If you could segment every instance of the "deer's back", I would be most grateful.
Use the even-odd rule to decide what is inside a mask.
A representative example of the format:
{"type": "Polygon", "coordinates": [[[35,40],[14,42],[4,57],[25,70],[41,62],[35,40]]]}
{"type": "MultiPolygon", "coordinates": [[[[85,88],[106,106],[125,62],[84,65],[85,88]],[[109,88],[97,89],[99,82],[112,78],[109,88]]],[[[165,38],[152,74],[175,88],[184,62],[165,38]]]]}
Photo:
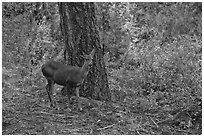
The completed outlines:
{"type": "Polygon", "coordinates": [[[74,86],[75,85],[79,83],[80,83],[81,79],[82,79],[80,73],[80,68],[78,67],[72,66],[68,66],[57,70],[56,71],[54,74],[54,80],[57,84],[65,86],[67,83],[74,86]]]}
{"type": "Polygon", "coordinates": [[[59,69],[64,68],[67,66],[63,64],[55,61],[50,61],[46,63],[42,66],[41,70],[42,68],[42,72],[45,77],[50,78],[48,77],[53,77],[55,71],[59,69]]]}

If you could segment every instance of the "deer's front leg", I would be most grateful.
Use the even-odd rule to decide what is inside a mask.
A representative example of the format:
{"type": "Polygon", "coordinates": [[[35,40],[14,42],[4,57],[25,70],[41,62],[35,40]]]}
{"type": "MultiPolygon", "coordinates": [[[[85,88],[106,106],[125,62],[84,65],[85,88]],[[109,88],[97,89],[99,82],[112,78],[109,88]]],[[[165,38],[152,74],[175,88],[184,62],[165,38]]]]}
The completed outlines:
{"type": "Polygon", "coordinates": [[[79,88],[81,87],[76,87],[76,94],[78,103],[78,107],[80,110],[81,112],[82,109],[79,95],[79,88]]]}
{"type": "Polygon", "coordinates": [[[63,87],[62,91],[63,89],[64,95],[65,93],[68,97],[68,101],[67,106],[68,111],[71,111],[70,106],[70,92],[69,94],[70,90],[70,85],[68,84],[67,83],[65,87],[63,87]]]}

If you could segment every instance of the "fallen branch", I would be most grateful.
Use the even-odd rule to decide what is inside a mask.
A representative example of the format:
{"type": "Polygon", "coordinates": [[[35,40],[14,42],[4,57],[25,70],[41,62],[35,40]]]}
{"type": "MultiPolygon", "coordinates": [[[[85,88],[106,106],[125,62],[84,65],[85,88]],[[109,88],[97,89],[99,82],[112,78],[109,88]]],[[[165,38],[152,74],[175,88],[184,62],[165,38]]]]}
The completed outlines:
{"type": "MultiPolygon", "coordinates": [[[[79,99],[83,101],[84,102],[86,103],[84,104],[98,104],[96,105],[100,106],[104,103],[102,102],[97,100],[84,98],[85,97],[79,97],[79,99]]],[[[78,97],[75,96],[71,97],[70,101],[73,97],[74,98],[78,99],[76,98],[78,97]]]]}
{"type": "Polygon", "coordinates": [[[65,117],[69,117],[73,118],[77,116],[69,116],[65,115],[67,116],[58,114],[49,113],[41,111],[39,112],[42,114],[50,115],[54,116],[65,117]]]}
{"type": "Polygon", "coordinates": [[[102,128],[96,129],[99,130],[103,130],[114,126],[116,124],[113,124],[102,128]]]}
{"type": "Polygon", "coordinates": [[[149,116],[149,117],[154,124],[155,124],[158,129],[159,127],[156,122],[152,119],[153,118],[149,116]]]}

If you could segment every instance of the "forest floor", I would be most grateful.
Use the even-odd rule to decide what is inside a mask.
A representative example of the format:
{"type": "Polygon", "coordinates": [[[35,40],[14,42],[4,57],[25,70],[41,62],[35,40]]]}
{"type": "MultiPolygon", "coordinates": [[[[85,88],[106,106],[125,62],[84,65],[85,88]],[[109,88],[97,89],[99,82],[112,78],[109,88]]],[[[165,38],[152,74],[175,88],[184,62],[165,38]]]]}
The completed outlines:
{"type": "Polygon", "coordinates": [[[127,107],[121,102],[116,103],[104,102],[99,106],[92,104],[82,104],[83,111],[78,111],[76,101],[73,100],[69,107],[71,111],[67,108],[67,97],[62,96],[60,92],[60,86],[54,86],[54,99],[57,103],[58,109],[50,108],[50,103],[45,88],[45,79],[41,78],[35,82],[31,82],[30,77],[23,77],[18,68],[10,68],[10,69],[3,67],[2,86],[2,134],[5,135],[51,135],[55,134],[60,135],[65,135],[69,134],[73,135],[78,134],[85,135],[83,134],[104,135],[122,135],[157,134],[198,134],[202,134],[201,130],[202,126],[201,121],[196,124],[191,122],[182,110],[183,113],[176,114],[176,110],[165,109],[160,107],[147,109],[147,111],[136,106],[127,107]],[[187,127],[181,127],[181,125],[187,125],[187,127]],[[177,117],[182,117],[182,120],[177,117]],[[172,116],[176,117],[169,117],[172,116]]]}

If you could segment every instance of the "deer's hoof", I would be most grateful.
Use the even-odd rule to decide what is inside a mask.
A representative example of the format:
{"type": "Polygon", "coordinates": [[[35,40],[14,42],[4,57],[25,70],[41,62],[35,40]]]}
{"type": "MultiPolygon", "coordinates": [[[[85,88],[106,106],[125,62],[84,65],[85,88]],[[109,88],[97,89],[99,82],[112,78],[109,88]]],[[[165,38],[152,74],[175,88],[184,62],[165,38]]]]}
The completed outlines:
{"type": "Polygon", "coordinates": [[[80,107],[79,106],[79,111],[83,111],[84,110],[80,107]]]}
{"type": "Polygon", "coordinates": [[[59,107],[57,105],[53,105],[52,108],[56,110],[59,110],[59,107]]]}
{"type": "Polygon", "coordinates": [[[55,107],[56,110],[60,110],[58,106],[55,107]]]}
{"type": "Polygon", "coordinates": [[[71,112],[71,109],[69,108],[67,108],[67,112],[71,112]]]}
{"type": "Polygon", "coordinates": [[[50,107],[55,108],[55,105],[51,104],[50,103],[50,107]]]}
{"type": "Polygon", "coordinates": [[[56,102],[52,102],[54,103],[51,103],[50,107],[55,108],[53,109],[59,110],[58,106],[57,106],[56,102]]]}

